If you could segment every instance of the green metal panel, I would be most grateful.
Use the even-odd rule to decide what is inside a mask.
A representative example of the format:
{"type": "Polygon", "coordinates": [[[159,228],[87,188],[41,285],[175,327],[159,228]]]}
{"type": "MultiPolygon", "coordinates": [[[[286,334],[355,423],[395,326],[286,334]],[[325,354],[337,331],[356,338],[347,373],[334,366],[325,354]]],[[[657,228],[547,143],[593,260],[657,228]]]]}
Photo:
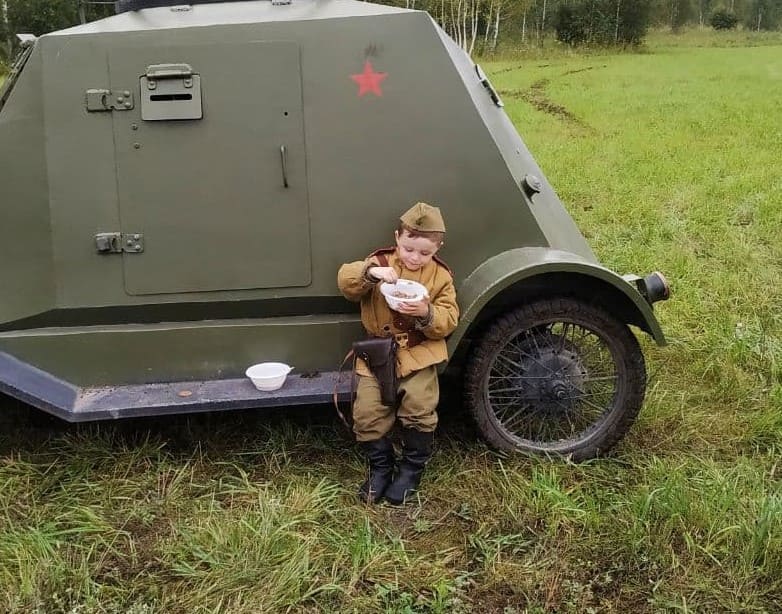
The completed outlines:
{"type": "Polygon", "coordinates": [[[122,257],[102,257],[96,253],[95,234],[99,232],[119,231],[120,227],[111,112],[86,112],[86,92],[90,89],[106,89],[110,87],[106,53],[98,41],[87,37],[68,39],[50,35],[39,38],[43,63],[43,88],[41,94],[44,109],[45,149],[51,220],[51,236],[47,239],[52,249],[55,266],[56,307],[77,301],[82,304],[106,304],[97,298],[116,286],[121,288],[122,257]]]}
{"type": "MultiPolygon", "coordinates": [[[[187,301],[255,300],[281,297],[278,287],[193,292],[131,295],[126,291],[122,264],[134,256],[96,255],[94,237],[97,232],[132,232],[123,213],[120,223],[111,120],[133,123],[128,118],[141,114],[137,95],[133,111],[85,113],[83,98],[87,88],[121,89],[125,85],[109,81],[106,54],[121,47],[132,58],[165,41],[170,47],[218,47],[228,40],[240,48],[262,40],[296,40],[301,50],[303,122],[306,127],[306,175],[309,203],[311,285],[285,288],[284,296],[336,295],[334,276],[339,265],[390,241],[399,212],[416,200],[427,200],[443,206],[450,234],[443,255],[460,278],[498,251],[526,245],[546,245],[547,240],[518,185],[528,154],[518,135],[499,139],[498,132],[513,128],[501,122],[505,112],[493,105],[471,65],[455,65],[430,17],[423,12],[373,7],[364,3],[302,3],[289,9],[254,2],[224,7],[232,17],[270,21],[227,26],[220,6],[202,5],[185,14],[164,9],[125,14],[46,37],[48,156],[58,162],[49,169],[53,199],[55,260],[57,264],[58,306],[65,309],[187,301]],[[380,95],[360,95],[352,76],[361,72],[368,57],[376,71],[388,73],[380,95]],[[347,19],[328,19],[332,15],[344,15],[347,8],[359,14],[370,9],[388,14],[347,19]],[[294,13],[307,18],[294,23],[294,13]],[[510,155],[502,149],[513,145],[510,155]]],[[[540,193],[533,204],[547,209],[547,215],[569,219],[558,201],[540,193]]],[[[211,260],[213,274],[223,275],[236,264],[223,250],[211,260]]],[[[155,172],[183,173],[177,158],[200,155],[189,151],[164,162],[155,172]]],[[[209,222],[215,229],[241,224],[220,209],[209,222]]],[[[279,257],[284,260],[309,258],[293,241],[279,257]]],[[[234,119],[252,131],[257,120],[252,108],[234,119]]],[[[140,61],[132,76],[135,81],[150,63],[164,62],[154,56],[140,61]]],[[[226,154],[208,173],[213,176],[235,159],[226,154]]],[[[243,77],[225,65],[225,79],[241,84],[243,77]]],[[[144,259],[153,247],[145,231],[144,259]]],[[[167,210],[148,211],[155,223],[167,210]]],[[[166,124],[170,122],[141,122],[137,133],[147,130],[147,124],[166,124]]],[[[209,103],[209,82],[204,82],[204,103],[209,103]]],[[[224,203],[233,198],[233,188],[224,191],[224,203]]],[[[299,159],[289,151],[289,164],[296,165],[299,159]]]]}
{"type": "Polygon", "coordinates": [[[0,324],[53,308],[55,300],[48,183],[46,174],[47,164],[44,146],[44,117],[41,87],[42,74],[40,47],[38,43],[34,49],[0,113],[0,224],[3,234],[0,244],[0,324]]]}
{"type": "MultiPolygon", "coordinates": [[[[302,114],[299,45],[292,42],[255,42],[242,44],[150,45],[110,50],[111,90],[134,92],[142,103],[127,111],[113,111],[122,233],[144,235],[143,253],[124,253],[125,287],[130,294],[153,294],[258,288],[277,288],[307,285],[311,282],[308,207],[302,114]],[[139,88],[149,66],[170,63],[188,63],[201,81],[203,119],[143,121],[144,95],[139,88]]],[[[161,103],[175,109],[180,103],[175,97],[161,103]]]]}
{"type": "Polygon", "coordinates": [[[363,336],[358,315],[331,315],[199,322],[33,329],[0,333],[0,350],[26,363],[78,386],[95,386],[195,380],[210,380],[243,377],[245,369],[253,363],[268,361],[282,361],[294,366],[299,374],[309,371],[336,371],[354,339],[363,336]]]}
{"type": "MultiPolygon", "coordinates": [[[[472,60],[443,30],[435,28],[453,65],[457,67],[465,89],[470,95],[474,110],[479,114],[486,133],[493,141],[502,160],[493,161],[492,166],[502,167],[514,180],[517,189],[529,175],[534,176],[540,183],[541,191],[532,197],[518,193],[519,205],[533,215],[535,232],[542,232],[545,237],[545,243],[551,247],[583,256],[586,260],[598,262],[594,254],[560,200],[552,186],[522,140],[513,124],[505,112],[489,102],[490,96],[486,88],[476,77],[476,68],[472,60]]],[[[519,234],[523,238],[521,244],[527,246],[540,244],[526,230],[519,234]]],[[[487,194],[493,196],[497,193],[493,190],[487,194]]],[[[497,248],[497,243],[492,241],[492,247],[497,248]]]]}

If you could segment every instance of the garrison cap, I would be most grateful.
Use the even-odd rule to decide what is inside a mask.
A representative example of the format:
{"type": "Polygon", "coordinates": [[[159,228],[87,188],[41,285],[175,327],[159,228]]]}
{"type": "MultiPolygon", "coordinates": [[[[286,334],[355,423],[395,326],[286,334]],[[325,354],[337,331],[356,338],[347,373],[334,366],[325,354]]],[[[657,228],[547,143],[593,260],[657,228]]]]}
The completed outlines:
{"type": "Polygon", "coordinates": [[[423,202],[418,202],[400,217],[400,221],[406,226],[412,229],[422,232],[446,232],[444,221],[439,208],[435,207],[423,202]]]}

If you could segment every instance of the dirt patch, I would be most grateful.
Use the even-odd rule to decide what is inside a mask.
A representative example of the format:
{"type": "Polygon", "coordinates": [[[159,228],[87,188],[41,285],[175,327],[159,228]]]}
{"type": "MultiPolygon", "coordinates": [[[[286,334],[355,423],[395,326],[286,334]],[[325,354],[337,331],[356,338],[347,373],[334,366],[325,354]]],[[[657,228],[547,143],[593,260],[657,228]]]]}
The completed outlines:
{"type": "Polygon", "coordinates": [[[518,65],[514,66],[508,67],[501,69],[492,72],[493,75],[509,72],[513,71],[518,70],[524,67],[524,65],[518,65]]]}
{"type": "MultiPolygon", "coordinates": [[[[571,70],[563,73],[562,72],[562,76],[568,75],[575,74],[592,70],[599,67],[592,66],[589,66],[584,68],[571,70]]],[[[603,65],[598,68],[604,68],[608,65],[603,65]]]]}
{"type": "Polygon", "coordinates": [[[520,90],[522,89],[499,91],[500,96],[523,100],[537,109],[566,122],[577,126],[581,128],[589,128],[582,121],[562,105],[557,104],[548,98],[546,94],[545,89],[549,82],[546,78],[533,83],[527,90],[520,90]]]}

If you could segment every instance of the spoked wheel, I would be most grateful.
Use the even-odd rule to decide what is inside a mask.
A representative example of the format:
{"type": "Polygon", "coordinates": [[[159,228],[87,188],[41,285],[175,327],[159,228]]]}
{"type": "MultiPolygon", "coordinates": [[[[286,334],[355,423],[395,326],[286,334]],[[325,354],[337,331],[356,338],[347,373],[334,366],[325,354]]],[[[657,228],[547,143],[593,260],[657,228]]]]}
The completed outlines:
{"type": "Polygon", "coordinates": [[[626,433],[640,410],[645,393],[646,375],[644,359],[636,338],[627,326],[599,307],[573,299],[545,299],[516,309],[496,319],[477,344],[468,361],[466,372],[466,402],[484,438],[500,450],[569,456],[575,461],[590,458],[608,450],[626,433]]]}

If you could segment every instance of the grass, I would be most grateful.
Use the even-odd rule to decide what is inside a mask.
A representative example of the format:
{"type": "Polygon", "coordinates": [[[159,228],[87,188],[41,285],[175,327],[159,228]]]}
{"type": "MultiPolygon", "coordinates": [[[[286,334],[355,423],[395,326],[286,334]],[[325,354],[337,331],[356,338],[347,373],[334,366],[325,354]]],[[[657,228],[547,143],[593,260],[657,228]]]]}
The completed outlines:
{"type": "MultiPolygon", "coordinates": [[[[758,32],[740,28],[729,31],[716,31],[708,27],[688,26],[673,34],[669,28],[653,28],[648,31],[641,45],[636,47],[628,46],[623,52],[633,55],[652,53],[668,52],[674,49],[713,48],[741,48],[759,46],[779,46],[782,42],[782,31],[758,32]]],[[[555,58],[568,58],[590,56],[617,56],[617,50],[611,47],[598,46],[573,48],[556,40],[552,33],[548,33],[542,41],[532,36],[522,43],[519,39],[501,40],[496,50],[486,54],[482,61],[518,60],[520,58],[527,60],[547,60],[555,58]]]]}
{"type": "Polygon", "coordinates": [[[357,449],[346,443],[327,407],[259,415],[249,412],[71,427],[37,425],[26,408],[6,399],[0,441],[0,611],[14,612],[256,612],[260,611],[449,612],[770,612],[782,610],[782,312],[782,242],[782,173],[777,162],[780,138],[778,102],[782,97],[782,41],[754,46],[661,36],[640,53],[508,57],[483,64],[504,99],[507,111],[602,261],[619,272],[663,270],[673,283],[673,299],[656,310],[671,344],[663,349],[643,341],[653,379],[638,423],[610,457],[578,465],[500,455],[486,449],[455,407],[444,406],[437,453],[425,478],[419,503],[400,509],[363,507],[353,497],[364,467],[357,449]]]}

